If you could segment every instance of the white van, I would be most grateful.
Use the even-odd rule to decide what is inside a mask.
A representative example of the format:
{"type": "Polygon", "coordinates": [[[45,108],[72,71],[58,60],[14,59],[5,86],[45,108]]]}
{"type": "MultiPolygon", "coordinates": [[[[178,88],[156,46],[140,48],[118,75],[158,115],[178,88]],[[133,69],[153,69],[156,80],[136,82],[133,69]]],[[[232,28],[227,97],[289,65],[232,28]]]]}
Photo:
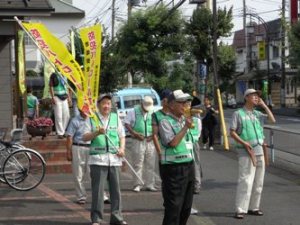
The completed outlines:
{"type": "Polygon", "coordinates": [[[128,111],[133,110],[135,106],[141,104],[142,99],[146,96],[151,96],[153,99],[154,107],[154,111],[161,109],[161,102],[159,96],[156,91],[152,88],[138,87],[133,87],[131,88],[125,88],[117,91],[112,94],[113,98],[113,101],[117,109],[118,114],[120,117],[122,121],[125,117],[128,111]]]}

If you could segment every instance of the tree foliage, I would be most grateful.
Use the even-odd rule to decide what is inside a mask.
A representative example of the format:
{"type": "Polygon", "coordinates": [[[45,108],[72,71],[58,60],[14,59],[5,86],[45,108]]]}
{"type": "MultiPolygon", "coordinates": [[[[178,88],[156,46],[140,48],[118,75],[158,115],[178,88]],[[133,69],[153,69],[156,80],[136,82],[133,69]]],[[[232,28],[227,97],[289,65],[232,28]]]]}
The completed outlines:
{"type": "Polygon", "coordinates": [[[156,85],[156,82],[166,80],[163,77],[167,75],[167,67],[166,62],[174,58],[177,53],[184,51],[185,47],[185,40],[183,32],[184,22],[178,10],[170,14],[168,9],[163,5],[155,7],[150,7],[144,11],[138,11],[131,16],[128,21],[120,30],[117,36],[118,40],[118,54],[126,59],[125,62],[127,69],[134,76],[137,74],[142,73],[146,79],[156,85]]]}
{"type": "Polygon", "coordinates": [[[290,57],[289,59],[292,65],[292,66],[297,67],[300,71],[300,22],[297,22],[294,26],[293,24],[290,35],[291,44],[290,49],[291,49],[290,53],[290,57]]]}
{"type": "Polygon", "coordinates": [[[236,62],[236,58],[234,49],[231,46],[220,43],[219,47],[218,48],[218,57],[219,69],[218,73],[221,80],[222,81],[221,86],[221,91],[227,91],[228,93],[227,87],[230,86],[233,76],[235,72],[236,62]]]}
{"type": "MultiPolygon", "coordinates": [[[[203,7],[201,7],[194,10],[193,14],[190,21],[186,25],[186,29],[189,36],[189,42],[191,47],[191,51],[198,61],[204,62],[206,59],[210,63],[212,60],[211,51],[212,41],[213,31],[214,33],[213,26],[213,15],[210,9],[203,7]]],[[[230,36],[230,33],[233,27],[232,18],[232,7],[228,11],[226,8],[222,9],[218,8],[217,29],[217,38],[230,36]]]]}

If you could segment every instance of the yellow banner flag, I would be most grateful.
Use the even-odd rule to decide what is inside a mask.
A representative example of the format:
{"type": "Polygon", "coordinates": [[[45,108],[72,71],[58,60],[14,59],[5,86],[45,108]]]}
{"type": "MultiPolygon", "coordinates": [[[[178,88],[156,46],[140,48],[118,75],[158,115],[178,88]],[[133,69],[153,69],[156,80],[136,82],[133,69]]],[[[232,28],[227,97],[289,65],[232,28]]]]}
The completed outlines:
{"type": "Polygon", "coordinates": [[[261,60],[265,60],[266,56],[266,54],[265,41],[260,41],[257,43],[258,53],[258,59],[261,60]]]}
{"type": "Polygon", "coordinates": [[[85,87],[89,103],[94,113],[96,110],[96,103],[98,96],[99,92],[100,76],[100,71],[101,49],[101,39],[102,37],[101,32],[101,28],[100,24],[98,24],[93,26],[80,29],[80,36],[83,44],[84,52],[84,73],[86,81],[86,87],[85,87]]]}
{"type": "Polygon", "coordinates": [[[78,107],[89,115],[91,114],[91,110],[87,101],[87,97],[85,96],[86,90],[85,78],[79,64],[75,60],[66,47],[61,41],[50,32],[47,29],[43,24],[39,23],[32,23],[22,22],[22,27],[29,32],[31,38],[34,39],[39,48],[47,59],[54,64],[58,71],[70,81],[73,83],[77,90],[78,107]]]}
{"type": "Polygon", "coordinates": [[[19,88],[21,95],[25,95],[24,94],[26,90],[25,81],[25,73],[24,56],[24,31],[20,30],[19,29],[18,34],[18,70],[19,88]]]}

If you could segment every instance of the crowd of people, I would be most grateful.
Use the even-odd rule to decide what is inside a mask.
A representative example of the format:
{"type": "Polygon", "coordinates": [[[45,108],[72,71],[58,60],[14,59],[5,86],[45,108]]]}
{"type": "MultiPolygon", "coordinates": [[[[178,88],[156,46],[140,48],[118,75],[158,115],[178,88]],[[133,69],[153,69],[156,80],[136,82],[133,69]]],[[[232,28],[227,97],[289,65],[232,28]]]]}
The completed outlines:
{"type": "MultiPolygon", "coordinates": [[[[109,202],[111,206],[110,225],[126,225],[122,212],[122,200],[120,184],[120,167],[122,167],[125,154],[125,128],[130,134],[132,143],[130,151],[132,152],[132,166],[134,170],[132,188],[135,193],[143,190],[156,192],[161,189],[163,199],[164,213],[162,225],[186,225],[190,214],[195,212],[192,206],[194,194],[199,194],[201,190],[201,178],[200,149],[205,149],[214,150],[215,128],[218,122],[217,117],[219,111],[214,108],[209,97],[205,97],[203,106],[199,99],[179,90],[163,90],[160,94],[162,109],[154,112],[153,107],[153,99],[149,96],[145,96],[140,104],[127,114],[123,124],[117,113],[112,110],[113,106],[112,96],[108,94],[101,94],[97,102],[98,110],[94,117],[90,118],[81,111],[69,120],[64,108],[65,102],[68,98],[63,80],[54,77],[50,79],[51,94],[54,106],[56,131],[60,139],[66,137],[67,159],[72,162],[75,192],[77,204],[85,204],[87,199],[86,188],[84,184],[87,179],[91,185],[91,210],[90,214],[92,225],[100,225],[103,221],[104,202],[109,202]],[[156,174],[160,175],[161,187],[158,186],[156,174]],[[201,109],[194,111],[187,116],[186,110],[201,109]]],[[[265,166],[265,148],[263,130],[264,118],[268,117],[271,122],[275,123],[275,118],[267,106],[259,96],[259,92],[253,89],[247,89],[244,95],[245,105],[234,113],[230,127],[230,134],[235,141],[238,152],[239,171],[236,198],[235,218],[242,219],[247,214],[262,216],[263,212],[260,207],[260,202],[263,185],[265,166]],[[256,105],[263,108],[265,113],[255,110],[256,105]]]]}

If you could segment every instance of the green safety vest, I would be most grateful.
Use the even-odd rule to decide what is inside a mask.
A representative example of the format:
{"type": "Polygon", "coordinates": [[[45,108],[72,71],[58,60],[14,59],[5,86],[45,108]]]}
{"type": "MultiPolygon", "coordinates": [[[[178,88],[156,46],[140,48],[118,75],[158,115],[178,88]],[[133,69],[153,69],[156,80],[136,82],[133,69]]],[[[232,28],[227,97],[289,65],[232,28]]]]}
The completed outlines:
{"type": "MultiPolygon", "coordinates": [[[[54,95],[63,95],[67,94],[67,91],[65,86],[60,79],[62,78],[57,77],[58,81],[59,79],[58,85],[53,87],[54,93],[54,95]]],[[[58,76],[57,74],[56,76],[58,76]]]]}
{"type": "MultiPolygon", "coordinates": [[[[161,155],[161,164],[169,164],[182,163],[189,162],[193,161],[193,148],[192,137],[189,130],[176,147],[164,146],[165,147],[160,150],[162,150],[161,155]]],[[[166,116],[165,119],[167,119],[170,123],[175,134],[175,135],[179,133],[182,128],[181,127],[177,120],[170,116],[166,116]]]]}
{"type": "MultiPolygon", "coordinates": [[[[257,116],[258,112],[259,111],[254,110],[253,113],[255,116],[253,121],[252,121],[250,116],[246,113],[244,109],[241,109],[237,111],[241,117],[242,121],[242,131],[240,135],[239,133],[239,137],[243,140],[249,143],[253,148],[259,145],[263,145],[264,137],[263,128],[257,116]]],[[[243,144],[236,143],[236,146],[240,148],[244,148],[243,144]]]]}
{"type": "Polygon", "coordinates": [[[152,113],[154,112],[147,112],[146,119],[145,121],[143,113],[141,106],[137,106],[134,108],[135,114],[135,123],[133,127],[133,130],[142,135],[145,137],[148,137],[152,135],[152,113]]]}
{"type": "Polygon", "coordinates": [[[198,129],[198,124],[199,122],[197,118],[193,117],[193,121],[194,127],[192,128],[190,128],[190,130],[192,137],[192,142],[194,143],[198,142],[198,140],[200,135],[200,131],[198,129]]]}
{"type": "MultiPolygon", "coordinates": [[[[120,145],[120,142],[118,132],[118,118],[117,114],[112,112],[109,116],[109,120],[106,129],[106,135],[102,134],[101,134],[94,138],[91,142],[90,153],[88,154],[93,155],[104,154],[109,152],[113,154],[116,154],[118,149],[120,145]],[[108,135],[109,139],[105,136],[108,135]]],[[[94,130],[98,127],[98,123],[92,118],[90,119],[93,130],[94,130]]],[[[97,116],[102,126],[103,126],[103,124],[98,115],[97,113],[97,116]]]]}
{"type": "Polygon", "coordinates": [[[36,106],[36,97],[30,94],[31,95],[27,95],[27,108],[30,109],[34,109],[36,106]]]}

